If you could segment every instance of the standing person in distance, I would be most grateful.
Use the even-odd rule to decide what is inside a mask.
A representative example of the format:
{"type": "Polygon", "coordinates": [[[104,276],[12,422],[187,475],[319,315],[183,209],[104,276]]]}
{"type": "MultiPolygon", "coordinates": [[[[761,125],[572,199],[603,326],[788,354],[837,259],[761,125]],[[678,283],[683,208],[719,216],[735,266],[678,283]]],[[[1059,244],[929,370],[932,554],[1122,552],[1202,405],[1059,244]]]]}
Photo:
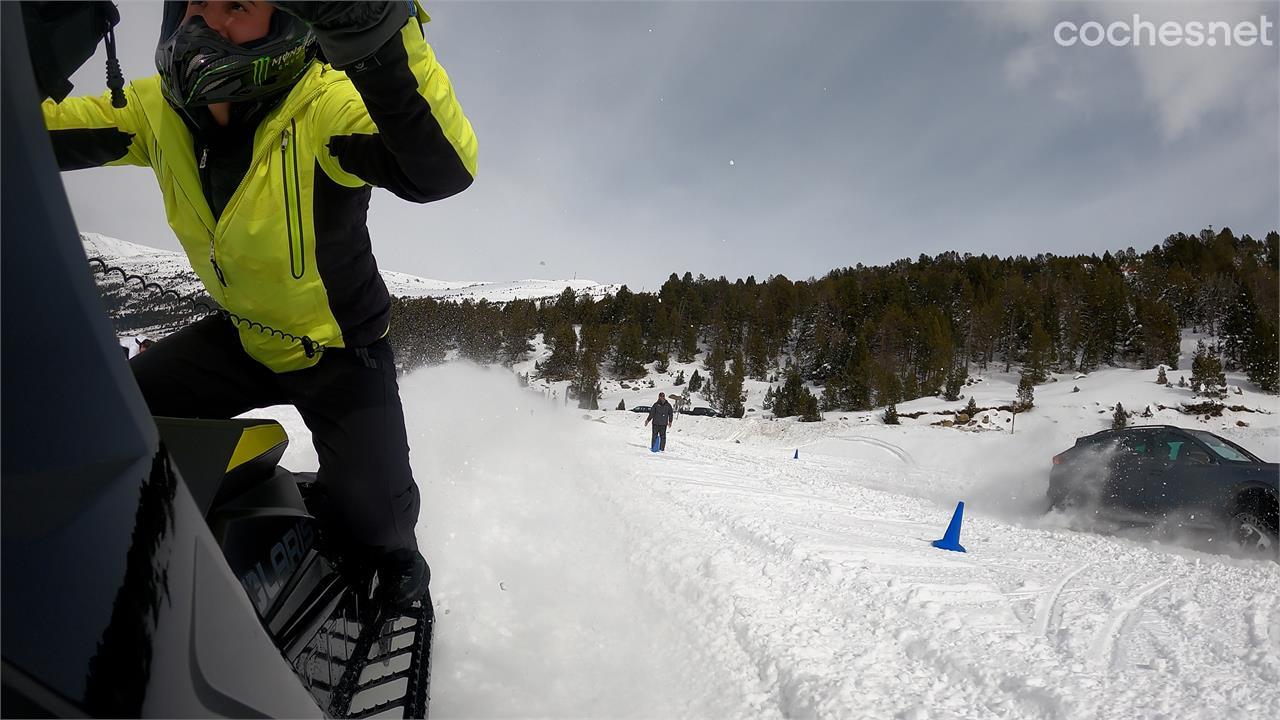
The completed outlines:
{"type": "Polygon", "coordinates": [[[651,406],[650,411],[645,420],[645,425],[652,423],[651,448],[654,452],[665,451],[665,447],[668,427],[674,423],[674,412],[672,407],[665,397],[665,393],[660,392],[657,401],[651,406]]]}

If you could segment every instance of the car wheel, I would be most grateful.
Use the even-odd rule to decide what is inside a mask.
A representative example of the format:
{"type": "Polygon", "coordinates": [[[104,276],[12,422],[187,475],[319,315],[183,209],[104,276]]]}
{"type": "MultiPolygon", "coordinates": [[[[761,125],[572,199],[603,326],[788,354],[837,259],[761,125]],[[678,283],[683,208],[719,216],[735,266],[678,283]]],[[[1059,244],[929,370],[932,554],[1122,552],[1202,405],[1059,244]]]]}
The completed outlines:
{"type": "Polygon", "coordinates": [[[1251,555],[1266,556],[1275,559],[1277,555],[1277,532],[1275,527],[1268,526],[1257,514],[1249,511],[1237,512],[1232,518],[1231,525],[1231,537],[1233,542],[1244,551],[1251,555]]]}

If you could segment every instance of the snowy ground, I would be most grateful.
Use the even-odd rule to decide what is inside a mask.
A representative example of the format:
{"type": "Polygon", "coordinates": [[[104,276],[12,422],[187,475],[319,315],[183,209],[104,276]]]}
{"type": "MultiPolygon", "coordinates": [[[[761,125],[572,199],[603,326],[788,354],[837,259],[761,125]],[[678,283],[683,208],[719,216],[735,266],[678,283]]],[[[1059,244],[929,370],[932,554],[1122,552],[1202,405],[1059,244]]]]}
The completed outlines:
{"type": "MultiPolygon", "coordinates": [[[[890,717],[1211,718],[1280,716],[1280,565],[1070,530],[1062,520],[1039,515],[1051,456],[1104,422],[1093,403],[1130,391],[1143,408],[1153,372],[1112,370],[1037,388],[1037,411],[1018,416],[1015,434],[996,416],[987,432],[932,426],[924,417],[899,427],[883,426],[868,414],[833,414],[823,423],[681,417],[672,430],[667,454],[650,454],[640,414],[568,409],[516,384],[506,371],[456,363],[409,374],[401,382],[423,507],[418,540],[434,571],[433,594],[439,619],[432,696],[433,717],[890,717]],[[957,500],[966,500],[965,555],[934,549],[957,500]]],[[[1255,395],[1247,400],[1273,414],[1252,414],[1249,428],[1216,418],[1243,444],[1270,461],[1280,456],[1275,397],[1255,395]]],[[[316,467],[307,433],[291,409],[273,408],[256,414],[280,418],[295,440],[283,464],[298,471],[316,467]]],[[[970,389],[979,400],[1004,393],[1002,379],[989,379],[970,389]]]]}

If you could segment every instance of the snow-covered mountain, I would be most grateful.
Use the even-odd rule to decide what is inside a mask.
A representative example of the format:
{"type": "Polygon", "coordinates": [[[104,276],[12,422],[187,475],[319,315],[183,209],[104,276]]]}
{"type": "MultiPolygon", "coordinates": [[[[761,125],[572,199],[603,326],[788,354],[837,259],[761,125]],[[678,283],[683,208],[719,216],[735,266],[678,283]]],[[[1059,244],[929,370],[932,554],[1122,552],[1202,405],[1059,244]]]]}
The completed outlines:
{"type": "MultiPolygon", "coordinates": [[[[498,303],[519,299],[541,299],[557,297],[567,286],[578,295],[601,297],[614,293],[621,286],[603,284],[584,279],[560,280],[529,279],[514,281],[449,281],[424,278],[396,271],[382,270],[381,274],[391,294],[401,298],[431,297],[454,302],[487,300],[498,303]]],[[[183,253],[153,248],[87,231],[81,237],[87,257],[100,259],[108,265],[184,296],[202,293],[203,288],[183,253]]],[[[188,303],[157,308],[153,298],[154,292],[144,289],[139,281],[124,283],[118,272],[105,273],[95,264],[95,278],[121,333],[161,334],[184,322],[192,312],[188,303]]]]}

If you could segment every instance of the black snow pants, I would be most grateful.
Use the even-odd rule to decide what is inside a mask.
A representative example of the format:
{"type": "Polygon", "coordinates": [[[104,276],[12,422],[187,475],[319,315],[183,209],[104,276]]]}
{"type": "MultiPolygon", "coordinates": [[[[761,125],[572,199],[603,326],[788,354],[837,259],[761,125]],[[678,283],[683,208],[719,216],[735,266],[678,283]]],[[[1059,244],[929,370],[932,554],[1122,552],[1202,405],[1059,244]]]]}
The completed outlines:
{"type": "Polygon", "coordinates": [[[659,451],[665,451],[665,446],[667,434],[667,425],[657,425],[656,423],[652,425],[652,434],[650,447],[652,448],[654,443],[658,442],[659,451]]]}
{"type": "Polygon", "coordinates": [[[241,346],[235,325],[222,315],[211,315],[163,339],[131,360],[132,370],[152,415],[225,420],[255,408],[286,404],[295,406],[310,431],[319,461],[317,481],[324,484],[347,533],[370,554],[416,548],[415,527],[419,510],[419,495],[409,464],[407,436],[391,346],[384,338],[365,348],[327,348],[315,367],[278,374],[251,358],[241,346]]]}

